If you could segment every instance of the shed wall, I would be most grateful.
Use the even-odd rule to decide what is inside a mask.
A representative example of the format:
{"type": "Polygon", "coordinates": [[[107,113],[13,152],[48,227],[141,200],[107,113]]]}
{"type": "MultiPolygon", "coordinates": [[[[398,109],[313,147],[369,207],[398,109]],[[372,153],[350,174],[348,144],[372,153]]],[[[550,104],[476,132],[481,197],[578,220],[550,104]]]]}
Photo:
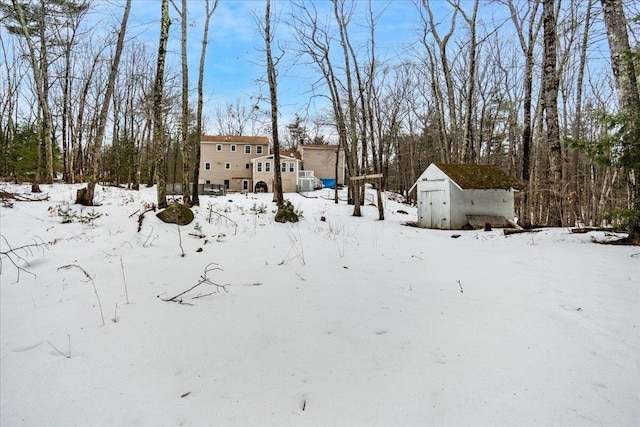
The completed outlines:
{"type": "Polygon", "coordinates": [[[447,229],[451,228],[450,221],[451,205],[450,201],[451,185],[450,180],[438,180],[420,181],[417,186],[418,196],[418,218],[417,223],[419,227],[438,229],[447,229]],[[437,202],[437,206],[432,205],[437,202]]]}
{"type": "Polygon", "coordinates": [[[418,205],[418,212],[417,225],[424,228],[445,229],[460,229],[468,223],[467,215],[482,215],[501,216],[509,219],[514,217],[514,190],[494,189],[487,189],[477,190],[467,189],[463,190],[446,174],[432,163],[421,175],[416,182],[418,205]],[[434,208],[432,204],[434,200],[441,200],[441,205],[434,208]],[[437,194],[431,192],[442,192],[437,194]]]}
{"type": "Polygon", "coordinates": [[[466,208],[466,214],[471,215],[492,215],[501,216],[512,220],[514,216],[514,196],[513,191],[500,189],[489,189],[487,190],[464,190],[464,204],[466,208]]]}
{"type": "Polygon", "coordinates": [[[465,200],[465,195],[468,190],[462,190],[456,185],[449,181],[451,189],[450,204],[451,202],[451,214],[450,229],[460,229],[468,223],[466,216],[467,212],[467,208],[465,200]]]}

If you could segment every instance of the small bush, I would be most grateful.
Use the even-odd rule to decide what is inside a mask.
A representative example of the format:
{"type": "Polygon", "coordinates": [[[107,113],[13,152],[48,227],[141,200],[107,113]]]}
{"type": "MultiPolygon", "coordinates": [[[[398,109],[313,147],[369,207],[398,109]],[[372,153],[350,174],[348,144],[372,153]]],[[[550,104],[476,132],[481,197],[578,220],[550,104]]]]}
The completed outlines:
{"type": "Polygon", "coordinates": [[[611,212],[611,217],[614,221],[614,231],[627,232],[629,235],[629,239],[636,241],[640,240],[640,211],[628,209],[616,209],[611,212]]]}
{"type": "Polygon", "coordinates": [[[263,203],[262,203],[259,205],[256,204],[258,203],[254,203],[250,210],[253,214],[265,214],[267,211],[267,205],[263,203]]]}
{"type": "Polygon", "coordinates": [[[296,209],[293,205],[289,200],[285,200],[283,208],[278,209],[275,216],[275,222],[285,223],[290,222],[294,223],[299,221],[299,219],[302,215],[302,211],[296,209]]]}

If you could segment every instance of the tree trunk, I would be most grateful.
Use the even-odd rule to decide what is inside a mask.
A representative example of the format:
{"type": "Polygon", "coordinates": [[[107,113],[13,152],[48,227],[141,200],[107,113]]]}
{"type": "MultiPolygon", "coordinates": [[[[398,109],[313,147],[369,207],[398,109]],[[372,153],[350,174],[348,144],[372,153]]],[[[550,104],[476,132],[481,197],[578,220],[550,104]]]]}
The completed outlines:
{"type": "Polygon", "coordinates": [[[164,83],[164,71],[169,28],[171,23],[169,15],[168,4],[168,0],[162,0],[161,9],[162,10],[160,36],[158,50],[156,76],[154,81],[153,98],[153,140],[155,159],[155,169],[154,180],[157,186],[157,204],[160,209],[167,207],[166,188],[166,180],[164,138],[163,111],[164,83]]]}
{"type": "Polygon", "coordinates": [[[545,98],[545,118],[547,142],[549,147],[550,173],[549,192],[550,190],[550,223],[554,226],[563,226],[562,201],[562,159],[558,111],[558,89],[559,83],[557,69],[557,48],[556,17],[554,7],[555,0],[543,0],[544,53],[543,83],[545,98]]]}
{"type": "Polygon", "coordinates": [[[181,128],[181,139],[180,143],[182,158],[183,183],[182,187],[183,193],[183,203],[187,206],[191,205],[190,185],[191,148],[189,142],[189,108],[188,101],[189,95],[188,72],[187,49],[187,20],[188,16],[187,5],[187,0],[181,0],[181,54],[182,76],[182,105],[181,128]]]}
{"type": "Polygon", "coordinates": [[[274,36],[271,31],[271,4],[270,0],[266,0],[264,34],[265,45],[266,49],[267,71],[270,97],[271,111],[271,118],[273,145],[274,169],[274,181],[273,186],[274,196],[274,200],[277,204],[279,210],[284,208],[284,200],[282,184],[280,158],[280,147],[278,131],[278,115],[277,86],[276,71],[272,55],[271,44],[274,36]]]}
{"type": "Polygon", "coordinates": [[[204,68],[207,48],[209,24],[211,17],[216,9],[218,4],[218,0],[214,0],[213,7],[210,8],[209,0],[205,0],[205,19],[202,42],[198,76],[197,100],[196,127],[194,144],[195,144],[194,150],[195,158],[193,164],[193,181],[192,204],[199,207],[199,196],[198,191],[199,173],[201,157],[201,146],[200,142],[202,133],[203,99],[204,73],[204,68]]]}
{"type": "Polygon", "coordinates": [[[92,151],[92,158],[89,181],[85,191],[79,190],[77,196],[76,203],[88,206],[94,205],[94,198],[95,186],[98,179],[98,175],[101,171],[101,154],[109,110],[110,100],[113,93],[118,71],[121,55],[123,48],[128,18],[131,6],[131,0],[127,0],[122,19],[113,60],[112,61],[104,98],[98,119],[98,125],[92,151]]]}
{"type": "Polygon", "coordinates": [[[640,210],[640,147],[640,94],[638,86],[638,76],[635,68],[634,57],[637,62],[638,54],[630,48],[627,30],[627,21],[621,0],[601,0],[611,55],[611,64],[619,100],[620,108],[628,122],[626,129],[622,137],[624,141],[624,165],[627,173],[628,201],[628,209],[640,210]]]}
{"type": "MultiPolygon", "coordinates": [[[[341,44],[343,48],[345,79],[346,79],[347,101],[347,107],[349,115],[349,127],[348,138],[351,145],[351,158],[350,178],[358,176],[360,172],[358,150],[358,141],[356,127],[357,120],[356,117],[356,108],[353,85],[351,65],[348,48],[349,40],[348,42],[347,24],[344,13],[340,10],[338,0],[333,0],[334,6],[334,14],[338,24],[341,44]]],[[[349,188],[352,194],[354,207],[353,216],[361,217],[361,201],[360,197],[361,193],[360,182],[349,179],[349,188]]]]}

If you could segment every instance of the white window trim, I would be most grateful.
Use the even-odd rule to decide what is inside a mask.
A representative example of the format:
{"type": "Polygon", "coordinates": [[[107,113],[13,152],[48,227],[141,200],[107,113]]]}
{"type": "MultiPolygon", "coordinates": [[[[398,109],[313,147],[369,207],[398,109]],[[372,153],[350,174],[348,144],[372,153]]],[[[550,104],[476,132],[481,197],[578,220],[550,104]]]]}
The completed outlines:
{"type": "Polygon", "coordinates": [[[251,145],[246,145],[245,144],[244,149],[245,154],[251,154],[251,145]]]}
{"type": "Polygon", "coordinates": [[[295,162],[290,162],[289,165],[289,171],[290,173],[294,173],[295,171],[295,162]]]}
{"type": "Polygon", "coordinates": [[[230,151],[232,152],[236,152],[237,150],[237,146],[234,144],[233,143],[230,147],[230,151]]]}
{"type": "Polygon", "coordinates": [[[256,154],[262,154],[263,150],[263,148],[260,144],[259,146],[256,146],[256,154]]]}
{"type": "Polygon", "coordinates": [[[287,164],[286,162],[282,162],[281,165],[281,172],[282,172],[286,173],[287,169],[287,164]]]}
{"type": "Polygon", "coordinates": [[[217,144],[216,146],[216,150],[217,152],[221,152],[222,150],[222,144],[217,144]]]}
{"type": "Polygon", "coordinates": [[[266,163],[265,161],[265,172],[271,172],[271,163],[267,161],[266,163]]]}
{"type": "Polygon", "coordinates": [[[256,168],[257,172],[262,172],[262,164],[263,166],[262,162],[257,162],[256,165],[257,165],[256,168]]]}
{"type": "Polygon", "coordinates": [[[209,162],[205,162],[204,167],[205,171],[210,171],[211,169],[211,163],[209,162]]]}
{"type": "Polygon", "coordinates": [[[230,162],[226,162],[225,164],[225,168],[226,170],[230,170],[231,168],[231,164],[230,162]]]}

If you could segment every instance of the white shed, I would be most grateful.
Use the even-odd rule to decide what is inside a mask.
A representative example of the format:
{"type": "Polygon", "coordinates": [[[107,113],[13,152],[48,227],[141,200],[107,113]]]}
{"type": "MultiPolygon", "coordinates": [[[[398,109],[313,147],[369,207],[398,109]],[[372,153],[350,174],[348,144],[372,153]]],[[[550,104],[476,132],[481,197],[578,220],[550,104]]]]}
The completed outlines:
{"type": "Polygon", "coordinates": [[[470,224],[476,226],[483,226],[487,222],[496,227],[507,226],[507,220],[514,219],[514,194],[522,185],[520,181],[494,166],[488,165],[470,165],[433,163],[420,176],[412,188],[417,188],[418,211],[417,225],[422,228],[441,229],[460,229],[470,224]]]}

